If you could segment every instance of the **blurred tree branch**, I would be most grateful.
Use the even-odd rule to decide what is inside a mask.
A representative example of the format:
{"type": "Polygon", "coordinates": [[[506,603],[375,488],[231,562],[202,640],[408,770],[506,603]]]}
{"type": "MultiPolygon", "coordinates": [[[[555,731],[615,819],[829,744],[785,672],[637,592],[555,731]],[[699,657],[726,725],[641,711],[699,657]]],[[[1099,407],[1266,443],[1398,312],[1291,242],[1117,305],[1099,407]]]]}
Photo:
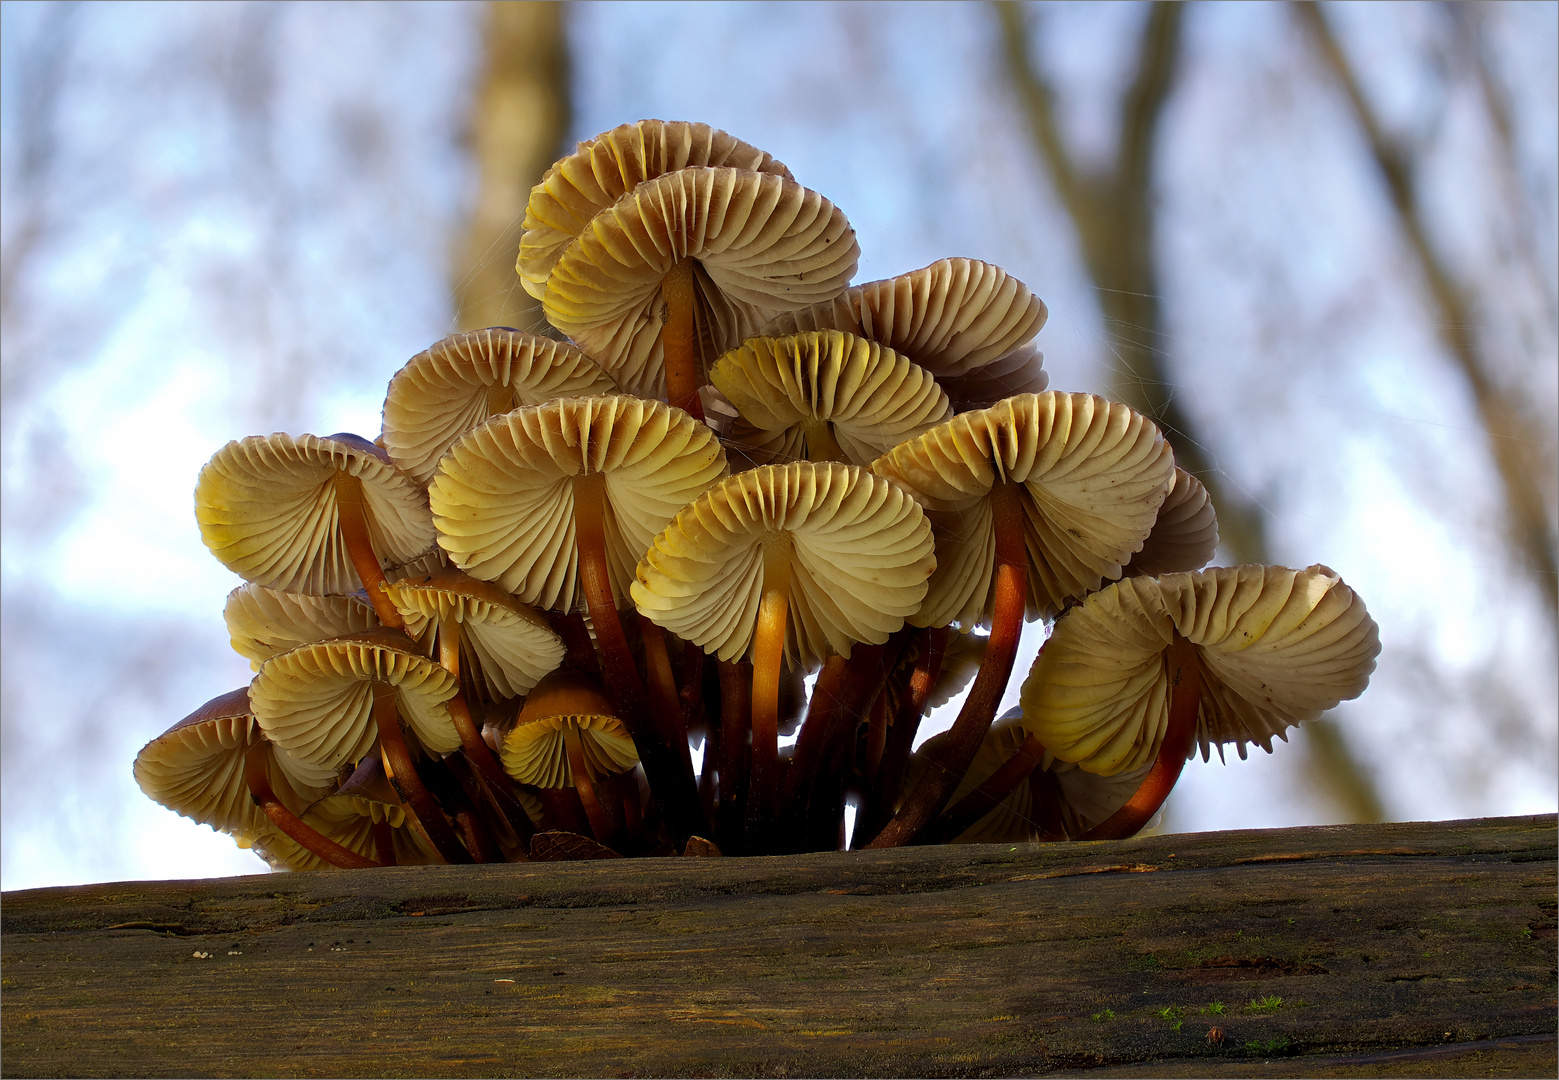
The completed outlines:
{"type": "Polygon", "coordinates": [[[456,320],[460,330],[505,324],[530,332],[543,324],[539,304],[521,288],[514,267],[525,209],[531,190],[560,153],[569,122],[568,59],[561,2],[511,3],[492,0],[486,6],[483,35],[484,71],[473,104],[468,135],[479,172],[478,194],[454,261],[456,320]]]}
{"type": "MultiPolygon", "coordinates": [[[[1155,228],[1152,192],[1157,125],[1178,73],[1183,5],[1163,1],[1153,4],[1140,44],[1135,76],[1123,98],[1114,169],[1084,172],[1072,158],[1059,132],[1053,90],[1034,61],[1033,32],[1023,6],[1011,0],[996,3],[1009,73],[1033,139],[1063,203],[1076,228],[1117,360],[1115,395],[1156,420],[1173,446],[1177,463],[1201,479],[1218,509],[1222,547],[1244,562],[1269,563],[1262,508],[1230,489],[1193,420],[1178,403],[1178,389],[1164,365],[1164,332],[1154,248],[1155,228]]],[[[1352,755],[1334,724],[1303,725],[1312,782],[1334,802],[1345,821],[1384,821],[1385,814],[1373,782],[1352,755]]]]}
{"type": "MultiPolygon", "coordinates": [[[[1354,69],[1318,5],[1309,0],[1294,7],[1299,18],[1346,97],[1387,188],[1394,211],[1424,277],[1441,339],[1456,363],[1474,399],[1504,491],[1509,516],[1508,537],[1519,563],[1532,575],[1553,619],[1559,617],[1559,581],[1551,499],[1555,485],[1554,464],[1546,459],[1535,423],[1521,403],[1501,385],[1492,360],[1481,346],[1474,322],[1474,302],[1470,289],[1457,280],[1430,237],[1418,199],[1420,163],[1401,141],[1393,139],[1364,93],[1354,69]]],[[[1497,98],[1488,94],[1492,123],[1500,137],[1509,139],[1509,121],[1497,107],[1497,98]]]]}

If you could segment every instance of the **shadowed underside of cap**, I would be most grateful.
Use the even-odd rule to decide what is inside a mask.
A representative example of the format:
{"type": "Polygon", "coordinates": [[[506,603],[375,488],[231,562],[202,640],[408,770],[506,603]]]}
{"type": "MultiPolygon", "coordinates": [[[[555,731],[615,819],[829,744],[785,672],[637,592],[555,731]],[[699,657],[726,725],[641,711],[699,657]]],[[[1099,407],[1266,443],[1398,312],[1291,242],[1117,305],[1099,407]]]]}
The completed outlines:
{"type": "Polygon", "coordinates": [[[1124,573],[1152,576],[1201,569],[1215,556],[1219,538],[1218,524],[1215,511],[1206,489],[1193,475],[1176,465],[1172,486],[1160,509],[1153,528],[1140,551],[1134,554],[1124,573]]]}
{"type": "Polygon", "coordinates": [[[354,596],[319,596],[283,592],[250,583],[231,591],[224,608],[224,616],[234,650],[250,661],[251,670],[258,671],[264,661],[301,645],[369,630],[380,624],[367,600],[354,596]]]}
{"type": "Polygon", "coordinates": [[[585,764],[593,779],[633,769],[639,759],[632,739],[618,718],[601,715],[568,714],[540,718],[516,725],[504,739],[501,759],[506,771],[521,782],[544,788],[559,788],[573,785],[574,779],[564,740],[564,728],[569,726],[578,737],[585,764]]]}

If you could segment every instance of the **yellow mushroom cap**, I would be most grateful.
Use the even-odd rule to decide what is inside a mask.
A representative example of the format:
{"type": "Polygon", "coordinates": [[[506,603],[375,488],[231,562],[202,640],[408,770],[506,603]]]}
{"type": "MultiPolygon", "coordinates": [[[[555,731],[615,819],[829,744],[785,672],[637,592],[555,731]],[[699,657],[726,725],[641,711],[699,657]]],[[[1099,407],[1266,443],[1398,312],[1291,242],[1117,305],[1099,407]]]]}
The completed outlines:
{"type": "Polygon", "coordinates": [[[277,591],[251,583],[232,590],[223,610],[233,649],[249,660],[252,670],[257,671],[266,659],[305,644],[369,630],[380,624],[371,606],[357,595],[317,596],[277,591]]]}
{"type": "Polygon", "coordinates": [[[520,781],[542,788],[561,788],[575,783],[563,736],[565,727],[577,734],[586,766],[593,778],[631,770],[639,761],[635,744],[601,688],[578,674],[556,672],[546,677],[529,697],[503,743],[501,761],[506,771],[520,781]]]}
{"type": "Polygon", "coordinates": [[[436,754],[451,753],[461,745],[446,704],[458,689],[453,675],[413,650],[412,643],[401,635],[385,631],[370,631],[349,637],[305,645],[266,661],[251,686],[250,697],[256,719],[270,738],[298,759],[333,768],[345,761],[359,762],[371,749],[378,734],[372,715],[374,684],[395,688],[398,708],[424,747],[436,754]]]}
{"type": "MultiPolygon", "coordinates": [[[[390,825],[397,865],[432,865],[443,861],[423,833],[406,814],[402,807],[364,798],[337,794],[318,800],[300,815],[304,823],[332,841],[366,858],[377,859],[378,853],[373,830],[375,824],[386,822],[390,825]]],[[[262,817],[259,827],[248,839],[250,847],[275,870],[300,872],[338,869],[299,844],[262,817]]]]}
{"type": "Polygon", "coordinates": [[[426,486],[435,472],[440,456],[462,435],[497,415],[518,407],[538,405],[555,398],[610,394],[618,390],[613,381],[576,346],[500,327],[449,336],[413,358],[392,378],[384,407],[383,440],[391,459],[419,484],[426,486]]]}
{"type": "Polygon", "coordinates": [[[1151,763],[1167,730],[1169,699],[1165,653],[1176,633],[1194,645],[1202,674],[1197,739],[1205,760],[1212,746],[1233,742],[1243,758],[1251,741],[1270,752],[1272,737],[1286,738],[1286,730],[1364,692],[1379,649],[1378,629],[1359,598],[1332,570],[1317,565],[1300,572],[1280,567],[1242,566],[1123,580],[1090,597],[1059,621],[1024,684],[1021,698],[1026,727],[1060,758],[1103,776],[1151,763]]]}
{"type": "Polygon", "coordinates": [[[743,656],[752,642],[763,585],[765,541],[785,533],[793,544],[785,651],[791,665],[815,666],[830,652],[848,656],[854,640],[880,645],[920,606],[935,560],[929,525],[917,503],[903,490],[851,465],[798,462],[783,466],[766,466],[726,478],[677,515],[640,562],[631,595],[642,613],[670,631],[729,661],[743,656]]]}
{"type": "Polygon", "coordinates": [[[1195,477],[1176,465],[1172,486],[1160,509],[1154,525],[1141,550],[1134,555],[1124,573],[1150,576],[1201,569],[1214,557],[1219,539],[1217,516],[1206,488],[1195,477]]]}
{"type": "Polygon", "coordinates": [[[650,119],[622,125],[579,144],[575,153],[554,164],[532,190],[527,205],[516,269],[526,290],[537,299],[543,299],[551,270],[568,245],[588,227],[591,220],[645,180],[689,167],[727,167],[758,173],[771,173],[791,180],[790,170],[767,153],[704,123],[650,119]]]}
{"type": "Polygon", "coordinates": [[[388,563],[404,563],[426,552],[434,540],[424,492],[390,462],[382,449],[355,437],[276,434],[231,441],[202,468],[195,492],[196,515],[204,542],[220,561],[245,579],[278,590],[318,594],[349,593],[363,586],[341,540],[337,519],[335,478],[339,472],[361,480],[370,537],[377,557],[388,563]]]}
{"type": "Polygon", "coordinates": [[[938,568],[921,611],[911,620],[915,625],[938,626],[954,622],[967,629],[988,616],[995,555],[993,516],[987,495],[1002,478],[1022,483],[1025,541],[1029,557],[1028,617],[1046,615],[1118,576],[1150,532],[1173,476],[1173,454],[1155,425],[1126,406],[1091,395],[1050,393],[1012,397],[988,409],[964,413],[894,448],[872,463],[872,471],[906,488],[922,502],[937,531],[938,568]]]}
{"type": "Polygon", "coordinates": [[[827,459],[811,444],[821,427],[850,463],[863,466],[896,444],[952,416],[947,397],[928,372],[880,345],[838,330],[751,339],[722,356],[709,373],[712,382],[742,415],[731,427],[730,438],[760,460],[779,463],[798,458],[827,459]]]}
{"type": "Polygon", "coordinates": [[[459,440],[445,457],[428,491],[441,544],[456,565],[474,577],[495,582],[527,604],[549,609],[583,606],[574,533],[574,492],[577,479],[599,473],[604,489],[607,560],[614,594],[622,605],[638,559],[670,518],[727,471],[724,453],[712,431],[685,413],[666,404],[624,396],[563,399],[505,414],[459,440]]]}
{"type": "Polygon", "coordinates": [[[854,234],[843,214],[822,196],[780,176],[733,169],[687,168],[645,181],[598,215],[560,258],[549,277],[544,303],[547,320],[570,336],[628,392],[647,396],[660,395],[663,385],[661,284],[680,260],[694,259],[695,319],[715,355],[742,341],[757,323],[775,313],[826,299],[845,287],[860,257],[854,234]]]}

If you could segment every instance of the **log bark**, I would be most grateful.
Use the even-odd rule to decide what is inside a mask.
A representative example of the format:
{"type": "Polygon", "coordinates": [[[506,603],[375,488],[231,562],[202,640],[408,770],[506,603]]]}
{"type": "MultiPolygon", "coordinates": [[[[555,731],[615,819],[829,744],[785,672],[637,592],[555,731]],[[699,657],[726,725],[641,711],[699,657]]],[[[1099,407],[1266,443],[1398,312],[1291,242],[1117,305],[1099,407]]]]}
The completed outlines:
{"type": "Polygon", "coordinates": [[[1097,843],[947,846],[768,858],[655,859],[336,871],[183,882],[134,882],[6,893],[0,915],[4,1001],[0,1029],[6,1075],[839,1075],[1182,1075],[1343,1076],[1555,1074],[1555,819],[1542,817],[1176,835],[1097,843]]]}

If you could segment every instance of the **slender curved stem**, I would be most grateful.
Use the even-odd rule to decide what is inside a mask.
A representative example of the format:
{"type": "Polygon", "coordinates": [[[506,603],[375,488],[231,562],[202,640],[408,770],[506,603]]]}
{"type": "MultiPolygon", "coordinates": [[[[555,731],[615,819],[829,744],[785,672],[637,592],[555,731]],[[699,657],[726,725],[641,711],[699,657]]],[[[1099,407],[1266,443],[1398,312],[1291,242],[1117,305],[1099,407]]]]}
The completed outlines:
{"type": "Polygon", "coordinates": [[[1195,646],[1177,633],[1165,654],[1165,665],[1171,691],[1167,729],[1154,764],[1135,792],[1119,810],[1078,838],[1085,840],[1108,840],[1129,838],[1139,832],[1158,810],[1176,783],[1190,752],[1199,717],[1201,677],[1195,646]]]}
{"type": "Polygon", "coordinates": [[[953,840],[986,816],[1026,780],[1044,757],[1045,749],[1036,736],[1029,734],[1014,754],[973,791],[951,807],[916,838],[916,844],[946,843],[953,840]]]}
{"type": "Polygon", "coordinates": [[[749,666],[743,662],[718,661],[721,695],[721,728],[718,788],[720,811],[720,842],[722,850],[735,854],[738,850],[747,799],[751,758],[750,749],[751,699],[752,679],[749,666]]]}
{"type": "Polygon", "coordinates": [[[387,578],[372,548],[361,479],[343,472],[336,472],[334,480],[335,498],[339,528],[345,548],[381,624],[393,629],[405,631],[406,627],[404,617],[382,588],[387,578]]]}
{"type": "Polygon", "coordinates": [[[765,539],[763,546],[763,584],[752,648],[753,677],[751,706],[752,744],[751,786],[748,805],[748,822],[770,822],[778,808],[777,762],[778,758],[778,697],[786,633],[793,541],[789,533],[778,532],[765,539]]]}
{"type": "Polygon", "coordinates": [[[666,318],[662,334],[663,363],[668,403],[682,409],[701,421],[705,419],[698,391],[702,382],[701,360],[695,319],[696,291],[692,258],[683,258],[676,263],[663,281],[661,295],[666,305],[666,318]]]}
{"type": "Polygon", "coordinates": [[[697,780],[692,767],[691,755],[681,699],[678,695],[669,658],[664,629],[640,613],[639,619],[650,692],[658,734],[679,759],[686,773],[687,781],[696,788],[697,780]]]}
{"type": "Polygon", "coordinates": [[[472,862],[472,856],[462,845],[436,802],[423,784],[416,770],[400,728],[395,689],[381,684],[374,684],[373,716],[377,727],[387,775],[409,812],[415,817],[435,849],[446,862],[452,864],[467,864],[472,862]]]}
{"type": "Polygon", "coordinates": [[[579,734],[571,723],[564,723],[562,732],[573,785],[579,796],[592,830],[595,840],[609,846],[615,838],[615,828],[596,792],[584,755],[579,734]]]}
{"type": "Polygon", "coordinates": [[[393,828],[388,821],[379,821],[372,825],[375,848],[375,852],[379,862],[384,865],[397,865],[398,861],[395,851],[394,843],[393,828]]]}
{"type": "Polygon", "coordinates": [[[245,779],[252,799],[278,829],[313,854],[333,866],[346,869],[377,867],[385,864],[365,857],[324,836],[289,810],[275,793],[269,779],[269,745],[260,741],[245,753],[244,769],[245,779]]]}
{"type": "Polygon", "coordinates": [[[941,809],[972,761],[992,723],[1013,666],[1021,634],[1027,590],[1027,556],[1024,542],[1021,482],[1001,478],[991,490],[996,558],[992,625],[986,651],[971,690],[941,750],[896,815],[870,845],[874,848],[907,844],[941,809]]]}
{"type": "Polygon", "coordinates": [[[931,692],[940,676],[943,658],[950,632],[947,627],[918,631],[918,656],[899,702],[899,706],[890,726],[881,766],[867,802],[863,819],[858,822],[851,846],[862,849],[876,836],[893,812],[893,807],[931,692]]]}

